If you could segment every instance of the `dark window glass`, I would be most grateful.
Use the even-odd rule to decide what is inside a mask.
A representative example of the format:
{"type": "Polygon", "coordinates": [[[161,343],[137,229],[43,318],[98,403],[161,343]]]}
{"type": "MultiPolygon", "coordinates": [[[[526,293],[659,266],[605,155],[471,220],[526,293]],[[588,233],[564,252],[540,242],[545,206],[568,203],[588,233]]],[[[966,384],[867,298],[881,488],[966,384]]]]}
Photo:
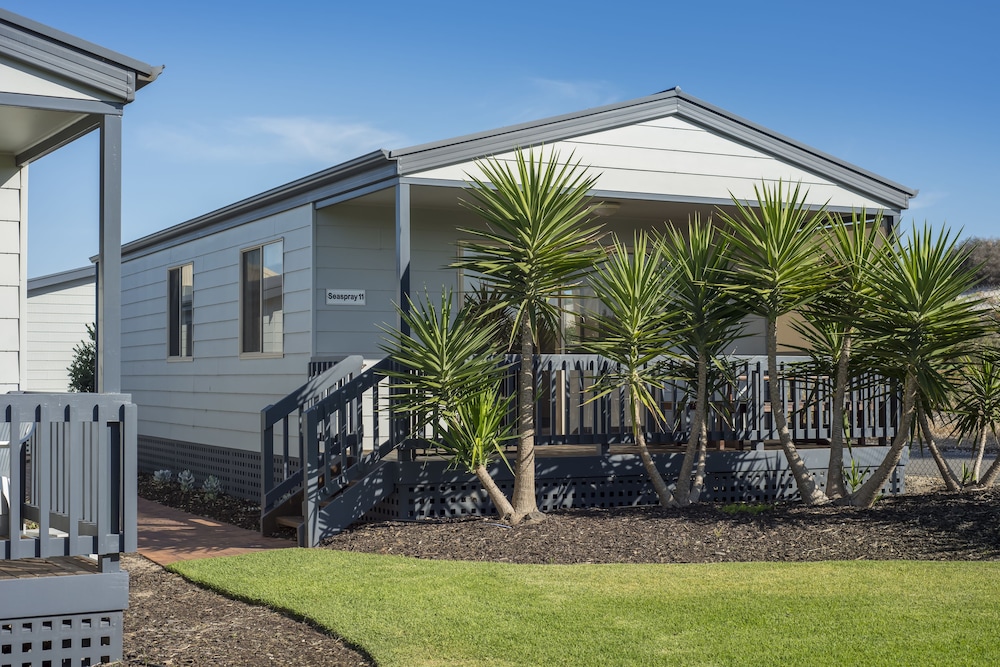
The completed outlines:
{"type": "Polygon", "coordinates": [[[189,264],[181,267],[168,270],[168,357],[192,357],[193,325],[193,266],[189,264]]]}

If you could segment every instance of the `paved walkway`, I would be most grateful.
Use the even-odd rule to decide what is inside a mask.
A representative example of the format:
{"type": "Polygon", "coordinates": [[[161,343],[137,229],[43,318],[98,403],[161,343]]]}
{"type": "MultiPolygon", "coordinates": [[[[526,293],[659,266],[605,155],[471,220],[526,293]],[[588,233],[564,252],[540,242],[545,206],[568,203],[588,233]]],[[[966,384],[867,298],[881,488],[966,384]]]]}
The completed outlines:
{"type": "Polygon", "coordinates": [[[269,549],[295,547],[295,542],[287,540],[263,537],[258,533],[177,510],[139,497],[138,502],[138,553],[162,566],[184,560],[234,555],[269,549]]]}

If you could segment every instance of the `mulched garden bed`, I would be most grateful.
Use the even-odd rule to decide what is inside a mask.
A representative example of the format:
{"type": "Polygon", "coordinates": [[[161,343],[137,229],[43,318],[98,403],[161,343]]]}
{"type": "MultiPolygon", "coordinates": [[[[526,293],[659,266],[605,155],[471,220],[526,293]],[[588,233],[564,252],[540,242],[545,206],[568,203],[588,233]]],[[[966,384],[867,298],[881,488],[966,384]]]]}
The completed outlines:
{"type": "MultiPolygon", "coordinates": [[[[524,563],[645,563],[751,561],[887,560],[1000,560],[1000,490],[953,494],[934,492],[883,498],[871,511],[842,507],[809,508],[796,504],[729,506],[706,504],[681,510],[650,507],[555,511],[541,524],[511,528],[487,518],[373,523],[356,527],[325,542],[326,548],[427,558],[524,563]]],[[[369,664],[365,657],[304,623],[205,591],[136,557],[127,557],[124,564],[132,573],[131,609],[126,613],[125,651],[130,664],[185,665],[305,664],[344,665],[369,664]]],[[[188,496],[170,495],[140,481],[140,496],[255,530],[257,519],[249,504],[222,496],[210,503],[188,496]]]]}

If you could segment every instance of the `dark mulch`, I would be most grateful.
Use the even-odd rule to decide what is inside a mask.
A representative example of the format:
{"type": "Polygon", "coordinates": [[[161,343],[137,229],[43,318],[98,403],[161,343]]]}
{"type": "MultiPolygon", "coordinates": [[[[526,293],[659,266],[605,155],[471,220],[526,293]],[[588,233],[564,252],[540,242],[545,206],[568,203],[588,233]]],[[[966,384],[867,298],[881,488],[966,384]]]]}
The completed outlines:
{"type": "MultiPolygon", "coordinates": [[[[645,563],[749,561],[886,560],[1000,560],[1000,490],[957,494],[935,492],[884,498],[871,511],[844,507],[809,508],[790,503],[771,506],[744,506],[740,512],[711,503],[680,510],[649,507],[556,511],[538,525],[510,528],[488,518],[373,523],[356,527],[325,542],[326,548],[427,558],[526,563],[645,563]]],[[[205,591],[137,557],[124,561],[132,574],[131,607],[126,614],[125,650],[131,664],[186,665],[302,664],[343,665],[368,664],[363,656],[303,623],[205,591]]],[[[213,518],[256,530],[256,506],[223,496],[211,503],[197,494],[175,494],[140,482],[140,495],[213,518]]]]}
{"type": "Polygon", "coordinates": [[[325,541],[327,548],[424,558],[547,564],[598,563],[692,563],[762,561],[881,560],[1000,560],[1000,491],[959,494],[935,493],[884,498],[871,510],[843,507],[808,507],[792,503],[770,506],[701,504],[690,508],[629,507],[551,512],[543,523],[515,528],[480,518],[407,522],[381,522],[361,526],[325,541]]]}
{"type": "Polygon", "coordinates": [[[130,575],[129,609],[125,611],[123,644],[125,665],[170,666],[188,665],[223,666],[267,665],[340,666],[373,665],[370,660],[331,635],[267,608],[239,602],[199,587],[137,555],[125,555],[121,562],[130,575]]]}

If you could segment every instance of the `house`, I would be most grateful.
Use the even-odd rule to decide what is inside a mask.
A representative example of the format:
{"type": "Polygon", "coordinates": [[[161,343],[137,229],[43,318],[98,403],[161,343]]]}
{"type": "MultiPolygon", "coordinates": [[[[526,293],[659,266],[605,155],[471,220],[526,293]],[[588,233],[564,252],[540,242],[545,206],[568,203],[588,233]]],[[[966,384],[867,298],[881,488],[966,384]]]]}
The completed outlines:
{"type": "Polygon", "coordinates": [[[27,280],[26,390],[34,392],[63,392],[68,390],[70,378],[68,370],[75,356],[74,349],[89,338],[87,326],[96,323],[96,268],[91,265],[54,274],[31,278],[27,280]]]}
{"type": "MultiPolygon", "coordinates": [[[[577,161],[599,174],[593,197],[604,201],[605,227],[629,239],[633,231],[732,207],[732,197],[753,201],[755,184],[802,182],[811,204],[846,214],[861,208],[883,210],[888,226],[896,223],[915,191],[737,116],[674,88],[648,97],[404,149],[375,151],[124,245],[123,250],[123,386],[142,406],[139,422],[139,466],[145,471],[191,469],[199,479],[211,474],[223,480],[229,492],[257,499],[262,478],[271,479],[270,451],[262,457],[260,411],[303,385],[320,370],[355,354],[368,366],[383,357],[381,326],[398,322],[393,303],[404,303],[408,295],[439,294],[443,286],[460,292],[466,281],[447,264],[454,259],[458,228],[482,224],[460,203],[470,175],[481,174],[474,161],[487,155],[508,161],[518,147],[541,146],[577,161]]],[[[763,355],[763,339],[759,335],[740,342],[739,354],[763,355]]],[[[280,479],[292,454],[275,464],[280,479]]],[[[577,422],[577,437],[587,429],[577,422]]],[[[563,400],[566,413],[576,410],[563,400]]]]}
{"type": "Polygon", "coordinates": [[[120,238],[122,114],[139,89],[156,79],[161,70],[12,13],[0,9],[0,483],[0,664],[93,664],[122,658],[122,610],[127,607],[128,577],[119,567],[119,553],[135,550],[135,406],[120,388],[120,238]],[[93,319],[98,325],[98,392],[90,394],[30,393],[29,370],[27,280],[28,171],[32,162],[93,131],[99,134],[100,232],[93,319]]]}

